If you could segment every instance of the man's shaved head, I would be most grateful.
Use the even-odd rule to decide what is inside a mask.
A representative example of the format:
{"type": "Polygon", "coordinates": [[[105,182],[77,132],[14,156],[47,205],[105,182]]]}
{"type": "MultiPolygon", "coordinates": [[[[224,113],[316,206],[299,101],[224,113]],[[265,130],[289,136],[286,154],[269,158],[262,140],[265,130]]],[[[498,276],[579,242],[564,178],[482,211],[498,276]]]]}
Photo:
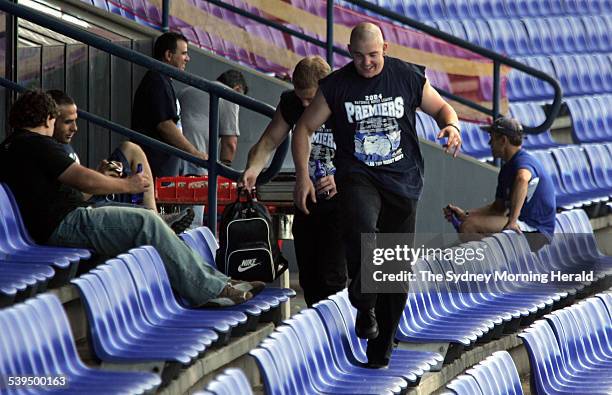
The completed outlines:
{"type": "Polygon", "coordinates": [[[368,22],[361,22],[353,28],[350,38],[350,43],[348,47],[349,51],[352,55],[355,68],[358,74],[365,78],[371,78],[381,73],[384,66],[384,57],[387,47],[387,43],[385,43],[381,29],[375,24],[368,22]]]}
{"type": "Polygon", "coordinates": [[[368,22],[361,22],[353,28],[350,37],[350,44],[353,46],[359,42],[366,41],[373,41],[381,44],[381,46],[384,42],[383,35],[381,29],[376,25],[372,23],[368,22]]]}

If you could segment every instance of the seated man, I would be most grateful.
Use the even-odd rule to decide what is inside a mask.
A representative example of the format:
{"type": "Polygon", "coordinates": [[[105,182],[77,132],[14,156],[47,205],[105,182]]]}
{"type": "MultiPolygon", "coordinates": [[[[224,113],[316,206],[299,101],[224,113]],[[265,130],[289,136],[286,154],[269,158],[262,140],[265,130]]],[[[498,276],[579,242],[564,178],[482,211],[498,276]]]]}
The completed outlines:
{"type": "MultiPolygon", "coordinates": [[[[125,140],[110,156],[107,160],[103,160],[99,165],[97,171],[108,176],[117,177],[126,177],[136,172],[138,164],[142,164],[143,172],[152,179],[150,168],[146,156],[140,146],[125,140]]],[[[78,130],[77,123],[78,116],[77,107],[73,99],[62,91],[50,89],[47,93],[53,98],[58,108],[59,114],[54,126],[53,138],[60,143],[70,157],[80,164],[79,158],[70,143],[78,130]]],[[[183,232],[192,222],[194,215],[193,210],[189,209],[180,213],[163,215],[161,216],[177,234],[183,232]]],[[[112,194],[92,196],[84,193],[84,200],[88,200],[94,203],[114,202],[127,203],[132,203],[132,194],[112,194]]],[[[154,189],[151,188],[143,194],[142,205],[156,212],[158,211],[155,200],[154,189]]]]}
{"type": "Polygon", "coordinates": [[[442,210],[447,220],[451,222],[453,214],[460,223],[458,229],[459,233],[495,233],[503,230],[510,229],[520,233],[526,232],[539,233],[550,239],[554,232],[556,207],[554,186],[550,176],[536,158],[522,148],[523,129],[519,122],[514,119],[501,117],[495,120],[493,124],[482,129],[490,133],[489,143],[494,157],[500,158],[505,162],[499,173],[495,201],[483,207],[468,210],[464,210],[451,204],[442,210]]]}
{"type": "Polygon", "coordinates": [[[226,306],[244,302],[263,288],[263,283],[251,283],[235,282],[204,262],[202,258],[192,250],[151,210],[116,203],[94,208],[83,200],[82,193],[101,195],[113,193],[128,193],[133,194],[147,192],[151,187],[151,179],[145,172],[136,173],[124,178],[110,177],[82,166],[69,157],[58,142],[52,138],[55,123],[58,113],[56,104],[49,95],[41,91],[27,91],[21,95],[10,110],[9,121],[14,130],[0,145],[0,181],[6,183],[14,193],[27,230],[37,243],[69,247],[88,248],[105,257],[112,257],[141,245],[153,245],[159,252],[174,290],[192,306],[226,306]]]}

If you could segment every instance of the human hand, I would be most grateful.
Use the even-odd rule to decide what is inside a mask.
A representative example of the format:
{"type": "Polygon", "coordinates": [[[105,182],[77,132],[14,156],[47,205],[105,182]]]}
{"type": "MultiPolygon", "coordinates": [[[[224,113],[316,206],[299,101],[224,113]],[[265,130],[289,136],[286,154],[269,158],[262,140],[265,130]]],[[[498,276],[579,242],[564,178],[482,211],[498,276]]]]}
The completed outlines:
{"type": "Polygon", "coordinates": [[[520,229],[516,220],[510,220],[510,218],[504,227],[503,230],[512,230],[519,234],[522,234],[522,231],[520,229]]]}
{"type": "Polygon", "coordinates": [[[316,191],[316,195],[320,196],[324,196],[326,200],[331,198],[338,193],[337,192],[334,176],[330,175],[319,178],[315,184],[316,191]]]}
{"type": "Polygon", "coordinates": [[[149,176],[143,172],[139,172],[141,173],[136,173],[130,176],[125,179],[128,184],[128,193],[140,193],[149,191],[151,187],[151,180],[149,176]]]}
{"type": "Polygon", "coordinates": [[[244,172],[238,182],[238,187],[242,187],[249,191],[256,187],[256,182],[259,172],[251,167],[248,167],[244,172]]]}
{"type": "Polygon", "coordinates": [[[467,219],[467,215],[465,211],[457,206],[455,206],[451,204],[450,204],[443,208],[443,212],[446,220],[451,223],[453,213],[456,215],[459,220],[463,222],[467,219]]]}
{"type": "Polygon", "coordinates": [[[306,214],[309,214],[309,210],[307,208],[307,200],[309,197],[312,202],[316,203],[316,195],[314,186],[312,182],[308,176],[304,177],[300,177],[296,179],[295,187],[294,192],[294,201],[296,205],[300,210],[306,214]]]}
{"type": "Polygon", "coordinates": [[[107,176],[114,177],[120,177],[123,173],[123,163],[116,161],[109,161],[105,159],[100,162],[98,166],[97,171],[107,176]]]}
{"type": "Polygon", "coordinates": [[[448,142],[444,145],[446,153],[450,154],[452,153],[453,157],[456,157],[460,150],[462,144],[462,140],[459,131],[457,127],[451,125],[447,125],[438,133],[437,138],[440,139],[446,137],[448,142]]]}

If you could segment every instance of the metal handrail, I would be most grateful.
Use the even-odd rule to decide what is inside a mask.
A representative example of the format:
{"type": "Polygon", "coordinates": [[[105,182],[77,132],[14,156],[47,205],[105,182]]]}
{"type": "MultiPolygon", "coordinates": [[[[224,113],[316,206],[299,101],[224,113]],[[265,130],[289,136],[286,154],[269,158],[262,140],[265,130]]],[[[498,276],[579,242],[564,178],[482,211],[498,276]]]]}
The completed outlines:
{"type": "MultiPolygon", "coordinates": [[[[184,83],[208,92],[210,96],[210,109],[218,108],[218,99],[222,98],[271,118],[275,111],[274,107],[244,95],[238,93],[233,90],[186,72],[127,48],[114,44],[91,33],[58,20],[33,9],[7,1],[0,1],[0,10],[52,30],[113,55],[152,70],[159,72],[184,83]]],[[[92,114],[81,112],[84,118],[120,134],[124,135],[153,148],[179,157],[204,168],[208,168],[209,174],[208,205],[208,225],[212,231],[216,232],[217,194],[217,174],[236,180],[240,177],[242,173],[217,162],[218,155],[216,151],[209,150],[209,159],[206,161],[176,148],[150,138],[132,130],[103,119],[92,114]]],[[[271,164],[258,178],[259,183],[266,183],[277,174],[281,167],[289,147],[289,139],[286,139],[276,151],[271,164]]],[[[216,142],[218,135],[218,114],[210,113],[209,143],[216,142]]]]}
{"type": "MultiPolygon", "coordinates": [[[[473,101],[454,94],[438,87],[435,88],[441,95],[495,118],[500,114],[501,91],[500,87],[501,73],[500,69],[502,64],[515,68],[540,79],[544,80],[553,87],[555,94],[552,105],[546,110],[546,118],[543,123],[537,126],[524,126],[524,133],[533,134],[547,130],[551,126],[559,112],[562,100],[562,90],[556,79],[541,71],[485,48],[479,46],[431,27],[422,23],[363,0],[343,0],[374,12],[384,17],[403,23],[428,34],[493,60],[493,108],[489,109],[473,101]]],[[[207,2],[281,31],[295,36],[313,44],[327,49],[327,61],[333,68],[333,52],[350,57],[350,53],[345,49],[333,45],[333,0],[327,0],[327,42],[314,38],[304,33],[267,19],[240,8],[219,0],[206,0],[207,2]]]]}

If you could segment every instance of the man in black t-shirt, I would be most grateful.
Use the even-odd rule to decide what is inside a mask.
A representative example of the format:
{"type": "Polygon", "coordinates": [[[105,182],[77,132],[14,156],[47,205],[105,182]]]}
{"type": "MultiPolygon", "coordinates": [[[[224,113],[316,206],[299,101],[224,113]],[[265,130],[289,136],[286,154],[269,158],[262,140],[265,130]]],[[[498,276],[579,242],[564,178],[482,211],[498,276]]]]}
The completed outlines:
{"type": "MultiPolygon", "coordinates": [[[[334,181],[335,167],[333,163],[336,148],[331,130],[322,125],[314,134],[309,162],[309,175],[315,184],[318,195],[322,197],[318,202],[309,205],[310,215],[297,211],[293,222],[294,245],[299,272],[299,280],[307,306],[311,306],[346,287],[346,267],[338,220],[338,198],[334,181]],[[315,175],[317,161],[324,170],[325,176],[317,179],[315,175]]],[[[303,59],[296,65],[293,75],[294,90],[283,92],[274,116],[256,145],[249,152],[247,165],[241,183],[249,190],[255,186],[257,177],[261,172],[274,151],[283,141],[314,97],[318,87],[318,81],[328,75],[331,70],[328,64],[319,56],[311,56],[303,59]]]]}
{"type": "Polygon", "coordinates": [[[0,181],[6,183],[15,196],[27,230],[37,243],[91,249],[103,257],[111,257],[142,245],[151,245],[156,248],[166,268],[172,286],[190,305],[199,306],[207,304],[222,306],[240,303],[252,298],[252,294],[261,289],[263,284],[229,282],[229,278],[205,263],[199,255],[193,251],[151,210],[116,204],[93,208],[84,202],[82,193],[96,194],[119,193],[141,194],[151,188],[151,179],[144,173],[138,173],[124,178],[110,177],[80,165],[67,155],[59,143],[52,138],[55,123],[58,113],[56,104],[48,94],[40,91],[28,91],[19,97],[11,109],[9,116],[10,125],[16,130],[0,144],[0,181]]]}
{"type": "Polygon", "coordinates": [[[431,86],[424,75],[424,68],[385,56],[387,45],[378,26],[369,23],[361,23],[352,30],[349,50],[354,60],[320,82],[319,91],[296,125],[293,141],[293,155],[296,166],[295,202],[299,209],[308,214],[307,200],[317,201],[315,189],[308,175],[308,159],[310,151],[310,136],[324,123],[333,130],[336,146],[336,181],[341,199],[340,205],[349,277],[349,299],[358,310],[355,328],[358,336],[368,339],[367,355],[370,368],[382,367],[388,364],[398,323],[406,303],[406,293],[367,293],[369,289],[362,289],[361,252],[361,235],[379,232],[414,234],[417,204],[423,185],[423,162],[415,127],[415,111],[418,107],[435,118],[441,129],[437,138],[447,137],[447,152],[457,153],[461,144],[456,113],[431,86]]]}
{"type": "MultiPolygon", "coordinates": [[[[132,129],[151,137],[176,147],[207,161],[208,157],[206,153],[198,151],[196,147],[183,136],[180,119],[180,105],[176,97],[171,78],[150,69],[144,76],[135,93],[134,98],[132,116],[132,129]]],[[[184,71],[186,66],[190,59],[188,53],[188,41],[183,35],[173,32],[167,32],[156,39],[154,46],[154,58],[184,71]]],[[[142,146],[147,156],[154,177],[175,176],[179,174],[180,158],[157,150],[142,146]]]]}

